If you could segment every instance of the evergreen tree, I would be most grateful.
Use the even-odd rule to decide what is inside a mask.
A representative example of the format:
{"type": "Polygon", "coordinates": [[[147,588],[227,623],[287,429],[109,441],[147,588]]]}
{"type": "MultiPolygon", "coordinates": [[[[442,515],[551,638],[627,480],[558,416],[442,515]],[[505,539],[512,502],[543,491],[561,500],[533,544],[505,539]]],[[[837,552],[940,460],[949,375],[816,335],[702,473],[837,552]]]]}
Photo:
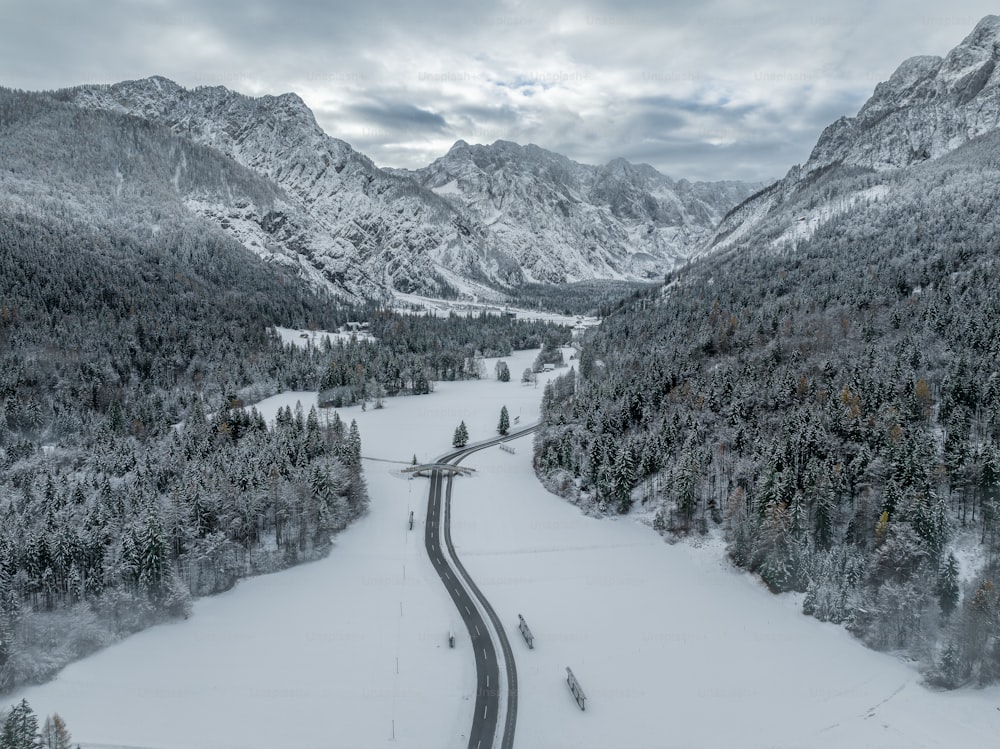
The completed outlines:
{"type": "Polygon", "coordinates": [[[356,420],[352,420],[348,431],[347,442],[348,449],[346,457],[348,464],[354,466],[360,466],[362,449],[360,433],[356,420]]]}
{"type": "Polygon", "coordinates": [[[452,443],[454,447],[459,448],[463,447],[468,443],[469,437],[468,431],[463,419],[455,430],[452,443]]]}
{"type": "Polygon", "coordinates": [[[959,572],[957,559],[954,554],[949,554],[945,563],[939,573],[937,590],[939,605],[944,616],[949,617],[956,607],[959,599],[959,572]]]}
{"type": "Polygon", "coordinates": [[[37,717],[25,698],[19,703],[13,706],[7,716],[0,734],[0,749],[42,749],[37,717]]]}
{"type": "Polygon", "coordinates": [[[501,410],[497,430],[500,435],[507,435],[509,430],[509,415],[507,407],[504,405],[501,410]]]}
{"type": "Polygon", "coordinates": [[[619,450],[614,468],[614,489],[615,497],[618,503],[618,511],[623,514],[629,511],[632,503],[631,492],[636,480],[635,473],[636,468],[633,451],[628,444],[623,444],[619,450]]]}
{"type": "Polygon", "coordinates": [[[167,550],[163,532],[159,519],[155,513],[151,513],[147,518],[139,538],[137,551],[139,568],[138,575],[140,585],[148,592],[155,597],[160,595],[168,567],[167,550]]]}

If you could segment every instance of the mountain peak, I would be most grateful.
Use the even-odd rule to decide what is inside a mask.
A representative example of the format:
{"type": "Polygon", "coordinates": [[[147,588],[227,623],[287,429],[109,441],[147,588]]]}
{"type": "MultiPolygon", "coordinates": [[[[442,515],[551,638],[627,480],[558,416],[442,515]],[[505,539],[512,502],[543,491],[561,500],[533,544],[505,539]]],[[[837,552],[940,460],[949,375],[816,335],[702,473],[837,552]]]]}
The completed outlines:
{"type": "Polygon", "coordinates": [[[944,57],[926,56],[911,57],[903,62],[888,80],[877,85],[872,96],[854,118],[843,118],[825,129],[804,169],[806,173],[836,163],[875,169],[896,168],[919,161],[940,157],[974,138],[1000,126],[1000,72],[996,69],[1000,54],[1000,16],[988,16],[981,20],[970,34],[944,57]]]}
{"type": "Polygon", "coordinates": [[[359,294],[386,287],[435,295],[447,289],[451,277],[508,288],[524,281],[558,282],[596,278],[655,277],[687,258],[694,243],[704,237],[722,214],[750,192],[750,188],[677,192],[650,168],[619,160],[621,175],[608,175],[603,167],[587,166],[538,146],[499,139],[488,145],[457,140],[446,154],[421,171],[381,170],[345,143],[325,134],[302,99],[294,94],[247,96],[220,86],[188,90],[162,78],[77,90],[74,101],[81,106],[107,109],[141,117],[199,145],[218,151],[271,182],[283,198],[246,221],[232,221],[230,209],[194,197],[189,208],[253,248],[276,247],[303,264],[304,272],[359,294]]]}
{"type": "Polygon", "coordinates": [[[979,21],[974,29],[963,42],[963,45],[982,44],[989,42],[996,42],[1000,41],[1000,15],[988,15],[979,21]]]}
{"type": "Polygon", "coordinates": [[[139,83],[154,87],[159,91],[164,92],[175,92],[183,90],[181,86],[172,80],[163,76],[158,75],[153,75],[132,83],[139,83]]]}
{"type": "MultiPolygon", "coordinates": [[[[835,180],[837,172],[900,170],[950,154],[978,137],[1000,131],[1000,16],[993,15],[984,17],[969,34],[944,57],[916,56],[905,60],[887,81],[880,83],[855,117],[842,117],[824,129],[805,166],[794,168],[780,181],[733,211],[716,232],[715,246],[723,246],[751,235],[751,225],[758,224],[772,213],[781,215],[787,202],[806,191],[819,179],[835,180]]],[[[852,200],[870,200],[871,194],[860,194],[851,199],[841,199],[840,205],[850,205],[852,200]]],[[[804,236],[801,226],[788,236],[804,236]]],[[[825,215],[833,215],[838,209],[830,208],[825,215]]]]}
{"type": "Polygon", "coordinates": [[[914,56],[903,61],[885,83],[880,85],[887,85],[896,90],[910,88],[918,81],[936,75],[945,59],[938,56],[914,56]]]}

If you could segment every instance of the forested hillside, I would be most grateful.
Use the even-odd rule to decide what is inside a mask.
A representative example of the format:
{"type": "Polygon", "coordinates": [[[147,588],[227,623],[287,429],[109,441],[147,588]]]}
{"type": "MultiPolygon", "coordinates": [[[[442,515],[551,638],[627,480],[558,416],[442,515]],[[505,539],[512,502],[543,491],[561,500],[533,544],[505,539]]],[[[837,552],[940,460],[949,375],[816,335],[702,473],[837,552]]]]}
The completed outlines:
{"type": "Polygon", "coordinates": [[[906,652],[922,660],[932,682],[949,686],[1000,679],[1000,603],[995,582],[1000,571],[1000,322],[1000,137],[993,132],[936,161],[899,171],[831,170],[793,197],[801,205],[816,204],[862,183],[883,185],[887,198],[858,203],[794,242],[774,243],[765,232],[731,251],[703,259],[612,315],[584,343],[579,372],[556,383],[545,395],[545,426],[536,441],[536,469],[549,486],[594,512],[628,512],[635,504],[647,506],[656,528],[671,536],[722,529],[734,563],[760,575],[773,591],[804,591],[804,612],[843,625],[874,648],[906,652]]]}

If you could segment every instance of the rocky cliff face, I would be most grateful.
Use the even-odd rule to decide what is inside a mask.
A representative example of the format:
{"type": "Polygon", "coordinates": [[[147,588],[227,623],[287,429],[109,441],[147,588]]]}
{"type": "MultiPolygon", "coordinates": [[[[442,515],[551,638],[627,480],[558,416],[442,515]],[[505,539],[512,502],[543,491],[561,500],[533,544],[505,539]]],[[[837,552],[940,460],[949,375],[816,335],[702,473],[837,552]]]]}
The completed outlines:
{"type": "Polygon", "coordinates": [[[475,224],[483,227],[491,246],[512,256],[530,280],[545,282],[599,278],[628,278],[656,276],[685,260],[726,211],[754,188],[744,183],[703,183],[675,182],[647,165],[634,165],[620,158],[600,167],[583,165],[541,148],[500,141],[488,146],[468,144],[459,140],[446,155],[424,169],[408,173],[423,186],[444,197],[475,224]]]}
{"type": "Polygon", "coordinates": [[[806,165],[806,172],[835,163],[881,169],[901,167],[942,156],[977,136],[997,128],[1000,121],[1000,72],[995,68],[1000,52],[1000,17],[990,16],[983,19],[966,39],[945,57],[914,57],[902,63],[889,80],[878,85],[873,95],[854,118],[843,118],[825,129],[806,165]]]}
{"type": "Polygon", "coordinates": [[[1000,51],[1000,16],[988,16],[946,57],[914,57],[903,62],[888,81],[881,83],[855,117],[839,119],[824,130],[805,165],[793,167],[783,179],[739,205],[723,220],[705,249],[725,249],[750,241],[759,246],[780,245],[811,234],[817,227],[861,202],[890,198],[892,173],[944,156],[1000,126],[1000,71],[996,70],[1000,51]],[[837,183],[836,196],[823,198],[822,184],[829,196],[832,184],[837,183]]]}

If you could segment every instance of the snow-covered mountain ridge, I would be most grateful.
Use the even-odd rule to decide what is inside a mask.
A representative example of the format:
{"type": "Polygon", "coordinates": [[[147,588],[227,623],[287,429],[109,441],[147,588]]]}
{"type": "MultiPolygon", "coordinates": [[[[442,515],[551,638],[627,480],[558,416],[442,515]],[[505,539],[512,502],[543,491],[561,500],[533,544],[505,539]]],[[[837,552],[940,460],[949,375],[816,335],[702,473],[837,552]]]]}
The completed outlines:
{"type": "Polygon", "coordinates": [[[703,240],[729,207],[746,195],[752,187],[736,182],[692,183],[685,180],[675,181],[644,164],[635,165],[618,158],[603,166],[587,166],[535,146],[499,141],[490,146],[471,145],[459,140],[450,151],[427,167],[410,173],[418,183],[447,199],[473,223],[488,229],[491,242],[514,258],[530,280],[546,282],[593,277],[626,278],[653,277],[688,258],[691,248],[703,240]]]}
{"type": "MultiPolygon", "coordinates": [[[[619,159],[601,167],[582,165],[541,148],[499,141],[490,146],[471,146],[462,141],[430,166],[416,171],[381,169],[345,142],[325,134],[304,102],[295,94],[251,98],[218,86],[188,90],[164,78],[157,77],[105,86],[85,86],[61,93],[78,106],[124,113],[170,128],[174,133],[214,149],[275,183],[288,196],[288,205],[274,215],[256,217],[264,234],[286,252],[297,253],[336,287],[355,295],[372,295],[382,288],[436,295],[453,293],[464,281],[509,289],[525,281],[558,282],[605,278],[628,279],[655,277],[687,259],[698,242],[704,242],[723,214],[757,187],[738,182],[698,183],[672,180],[646,165],[634,165],[619,159]]],[[[209,220],[228,214],[226,206],[211,207],[200,201],[191,207],[209,220]]],[[[217,219],[218,224],[242,241],[255,232],[217,219]]]]}

